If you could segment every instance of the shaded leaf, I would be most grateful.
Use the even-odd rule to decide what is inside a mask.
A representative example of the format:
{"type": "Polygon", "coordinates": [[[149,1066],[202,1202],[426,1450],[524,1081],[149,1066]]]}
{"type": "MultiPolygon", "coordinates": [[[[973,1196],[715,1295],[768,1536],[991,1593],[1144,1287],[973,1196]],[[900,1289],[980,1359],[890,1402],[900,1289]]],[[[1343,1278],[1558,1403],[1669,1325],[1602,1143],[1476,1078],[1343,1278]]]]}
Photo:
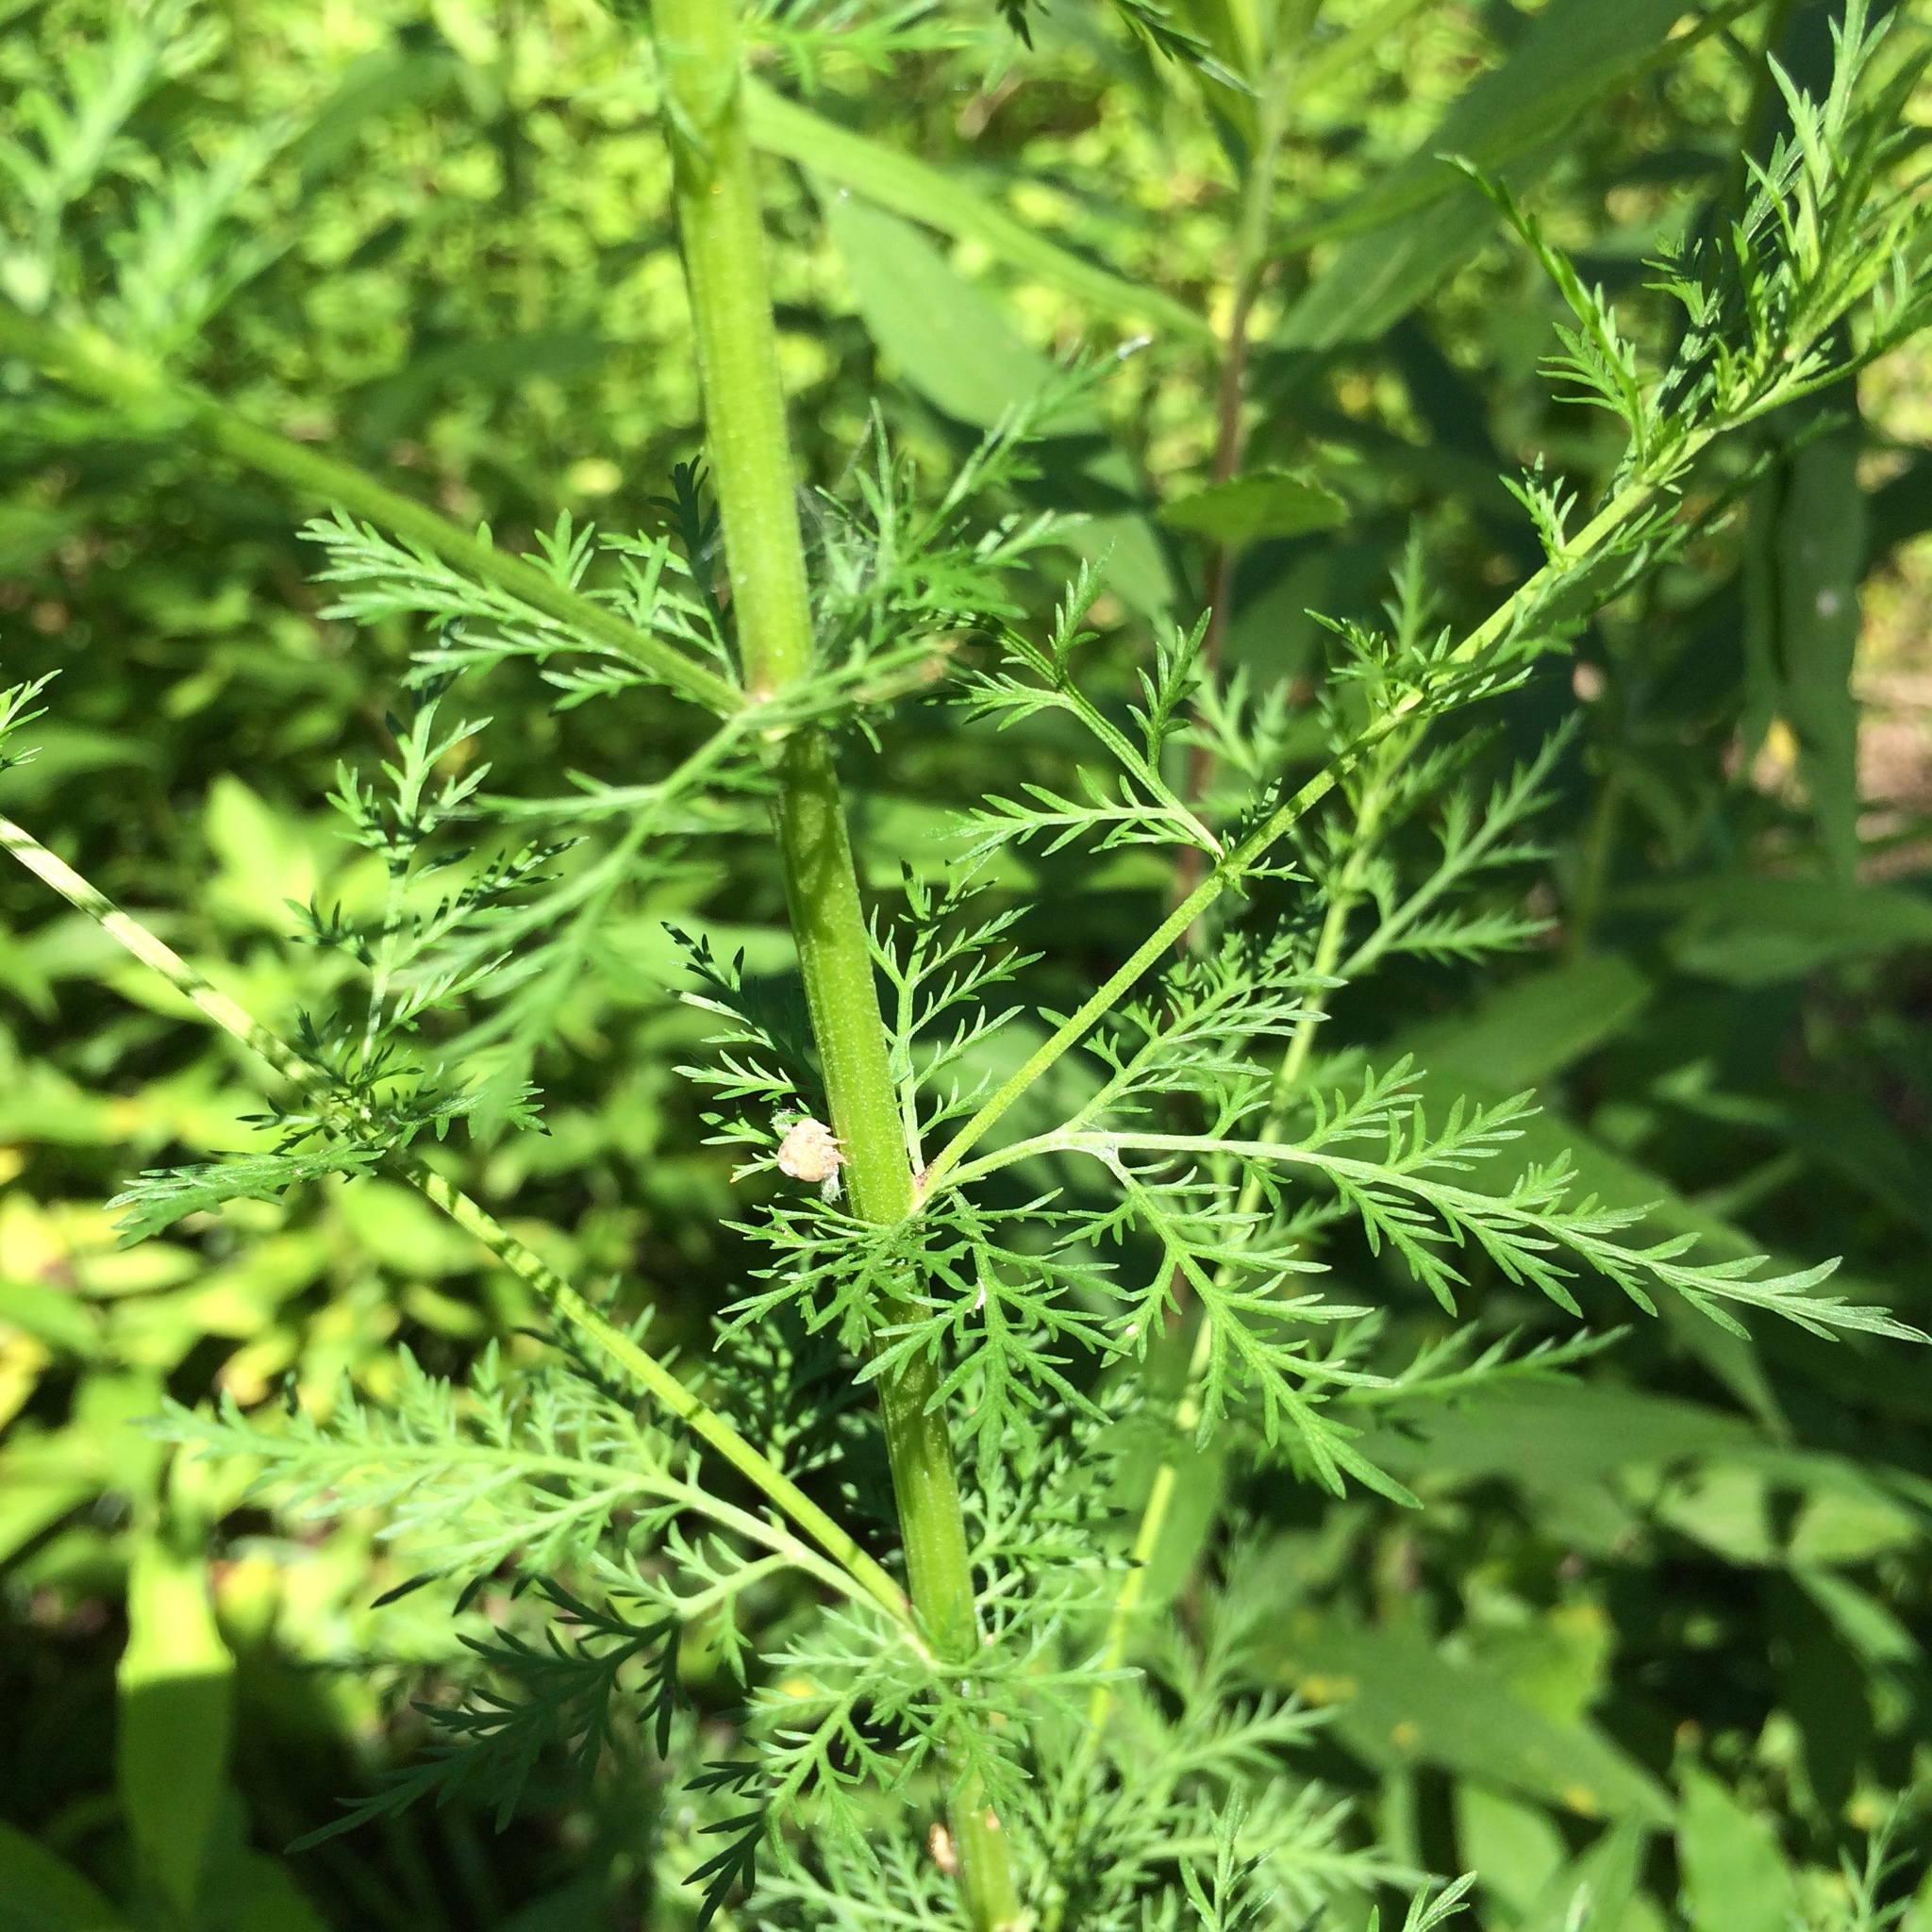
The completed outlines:
{"type": "Polygon", "coordinates": [[[204,1563],[176,1557],[157,1538],[146,1539],[138,1546],[128,1584],[128,1641],[118,1669],[117,1777],[136,1850],[175,1909],[185,1921],[193,1919],[203,1871],[222,1798],[233,1705],[233,1660],[215,1624],[204,1563]]]}
{"type": "Polygon", "coordinates": [[[1492,993],[1470,1012],[1414,1032],[1406,1038],[1406,1050],[1441,1078],[1468,1072],[1501,1092],[1515,1092],[1541,1085],[1599,1045],[1618,1035],[1648,1003],[1652,989],[1648,978],[1624,956],[1606,952],[1526,975],[1492,993]]]}
{"type": "Polygon", "coordinates": [[[1551,1879],[1524,1915],[1518,1932],[1623,1932],[1629,1907],[1637,1892],[1644,1834],[1638,1824],[1628,1820],[1610,1830],[1551,1879]]]}
{"type": "Polygon", "coordinates": [[[1334,527],[1346,520],[1347,508],[1341,498],[1313,479],[1284,471],[1260,470],[1170,502],[1158,512],[1161,523],[1207,537],[1230,548],[1264,538],[1285,538],[1334,527]]]}
{"type": "Polygon", "coordinates": [[[291,146],[301,168],[305,189],[329,176],[349,157],[365,124],[403,108],[432,100],[453,86],[460,69],[448,53],[391,48],[375,51],[352,62],[333,94],[316,110],[291,146]]]}
{"type": "Polygon", "coordinates": [[[1386,1771],[1420,1761],[1550,1802],[1583,1816],[1631,1816],[1652,1824],[1669,1821],[1673,1808],[1669,1796],[1645,1771],[1589,1724],[1556,1724],[1489,1672],[1448,1661],[1419,1635],[1404,1630],[1357,1627],[1305,1610],[1257,1639],[1257,1652],[1282,1682],[1314,1704],[1337,1706],[1336,1734],[1369,1763],[1386,1771]]]}
{"type": "Polygon", "coordinates": [[[1474,1780],[1458,1780],[1453,1790],[1459,1857],[1476,1875],[1486,1894],[1502,1904],[1513,1915],[1523,1914],[1567,1860],[1563,1836],[1544,1807],[1496,1791],[1474,1780]]]}
{"type": "MultiPolygon", "coordinates": [[[[948,414],[964,423],[990,429],[1008,412],[1047,389],[1056,373],[1048,358],[1023,341],[995,302],[951,266],[919,229],[894,215],[835,192],[825,198],[826,222],[844,258],[855,296],[870,333],[913,386],[948,414]]],[[[1065,421],[1052,426],[1069,430],[1076,423],[1065,421]]],[[[1080,427],[1095,421],[1083,411],[1080,427]]]]}
{"type": "Polygon", "coordinates": [[[246,1818],[238,1795],[230,1789],[224,1790],[202,1887],[197,1932],[328,1932],[324,1921],[280,1859],[250,1848],[245,1841],[246,1818]]]}
{"type": "Polygon", "coordinates": [[[395,373],[364,389],[351,405],[351,415],[365,448],[385,451],[396,439],[417,428],[441,394],[453,384],[491,392],[517,389],[538,375],[562,380],[593,371],[610,353],[612,344],[599,337],[580,331],[544,331],[528,334],[446,341],[425,349],[395,373]]]}
{"type": "Polygon", "coordinates": [[[1617,906],[1630,910],[1675,913],[1680,917],[1667,942],[1675,963],[1687,973],[1738,986],[1760,986],[1796,978],[1831,964],[1884,956],[1904,947],[1932,943],[1932,900],[1907,889],[1739,873],[1679,880],[1628,890],[1617,895],[1617,906]]]}
{"type": "Polygon", "coordinates": [[[1763,1437],[1748,1421],[1703,1406],[1636,1391],[1581,1382],[1503,1384],[1473,1399],[1405,1406],[1401,1426],[1364,1440],[1364,1454],[1390,1460],[1400,1473],[1452,1477],[1513,1476],[1537,1486],[1585,1482],[1637,1464],[1658,1464],[1762,1446],[1763,1437]]]}
{"type": "Polygon", "coordinates": [[[1329,239],[1353,237],[1291,309],[1276,337],[1282,346],[1316,349],[1378,337],[1484,242],[1497,220],[1494,207],[1441,157],[1461,156],[1520,189],[1546,172],[1562,152],[1557,137],[1590,106],[1675,54],[1666,36],[1685,9],[1682,0],[1624,0],[1613,7],[1597,0],[1557,0],[1541,13],[1504,64],[1473,83],[1412,156],[1338,214],[1282,238],[1283,253],[1329,239]]]}
{"type": "Polygon", "coordinates": [[[125,1932],[125,1921],[85,1877],[16,1827],[0,1821],[0,1932],[125,1932]]]}
{"type": "Polygon", "coordinates": [[[1856,397],[1848,386],[1844,393],[1824,402],[1831,414],[1851,408],[1853,421],[1816,438],[1783,459],[1756,493],[1745,574],[1747,682],[1745,756],[1754,756],[1774,721],[1781,718],[1795,737],[1805,791],[1833,869],[1843,879],[1855,874],[1857,856],[1857,705],[1850,687],[1860,625],[1858,588],[1867,548],[1865,500],[1857,475],[1862,440],[1856,419],[1856,397]]]}

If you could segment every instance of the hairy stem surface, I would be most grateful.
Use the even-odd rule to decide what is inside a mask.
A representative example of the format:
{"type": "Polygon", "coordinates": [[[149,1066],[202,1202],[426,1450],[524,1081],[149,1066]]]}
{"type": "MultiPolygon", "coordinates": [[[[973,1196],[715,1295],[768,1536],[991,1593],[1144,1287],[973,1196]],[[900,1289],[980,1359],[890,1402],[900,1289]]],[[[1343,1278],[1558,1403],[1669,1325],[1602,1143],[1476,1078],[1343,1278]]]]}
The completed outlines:
{"type": "MultiPolygon", "coordinates": [[[[701,369],[708,429],[743,670],[755,701],[807,678],[813,667],[812,625],[735,19],[727,0],[656,0],[652,14],[666,87],[679,221],[701,369]]],[[[892,1224],[910,1213],[915,1195],[831,743],[821,728],[793,729],[776,749],[776,829],[810,1017],[853,1208],[866,1221],[892,1224]]],[[[914,1361],[883,1380],[881,1407],[914,1606],[941,1656],[964,1664],[977,1647],[974,1583],[954,1462],[933,1367],[914,1361]]],[[[950,1816],[967,1902],[975,1924],[991,1932],[1020,1920],[1008,1849],[1000,1824],[970,1783],[955,1793],[950,1816]]]]}

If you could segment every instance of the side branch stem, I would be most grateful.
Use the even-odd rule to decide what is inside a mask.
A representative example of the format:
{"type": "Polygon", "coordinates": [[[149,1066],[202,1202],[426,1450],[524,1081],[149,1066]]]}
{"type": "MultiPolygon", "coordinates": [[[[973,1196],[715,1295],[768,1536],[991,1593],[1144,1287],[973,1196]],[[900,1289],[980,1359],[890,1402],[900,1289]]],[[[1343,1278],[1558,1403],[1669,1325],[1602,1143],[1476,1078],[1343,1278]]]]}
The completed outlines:
{"type": "MultiPolygon", "coordinates": [[[[1280,1139],[1305,1077],[1318,1029],[1326,1013],[1333,978],[1341,963],[1350,918],[1362,894],[1367,865],[1376,845],[1390,769],[1400,762],[1401,741],[1388,739],[1361,791],[1350,849],[1330,895],[1309,970],[1316,983],[1305,1004],[1277,1071],[1258,1139],[1271,1144],[1280,1139]]],[[[1174,1408],[1168,1449],[1156,1472],[1110,1616],[1101,1663],[1108,1672],[1117,1671],[1125,1659],[1148,1570],[1158,1551],[1182,1475],[1179,1452],[1200,1427],[1203,1386],[1213,1356],[1213,1314],[1201,1307],[1185,1380],[1174,1408]]],[[[1101,1682],[1090,1697],[1084,1752],[1091,1760],[1112,1702],[1112,1683],[1101,1682]]],[[[1258,1168],[1248,1174],[1237,1200],[1236,1218],[1243,1221],[1261,1202],[1261,1182],[1258,1168]]],[[[1221,1273],[1224,1281],[1232,1270],[1224,1263],[1221,1273]]]]}
{"type": "Polygon", "coordinates": [[[533,564],[497,547],[340,460],[250,421],[192,384],[179,381],[91,328],[63,329],[39,321],[0,300],[0,353],[20,357],[51,379],[126,411],[135,421],[187,428],[222,454],[282,483],[302,498],[360,517],[470,575],[493,585],[559,624],[617,651],[677,693],[723,716],[744,708],[744,693],[669,644],[636,628],[614,611],[561,584],[533,564]]]}
{"type": "MultiPolygon", "coordinates": [[[[967,1155],[1032,1085],[1091,1030],[1222,895],[1249,873],[1290,829],[1326,797],[1386,739],[1407,724],[1425,702],[1423,691],[1407,693],[1295,791],[1224,857],[1123,965],[997,1089],[931,1162],[924,1176],[922,1192],[928,1195],[959,1168],[967,1155]]],[[[1450,653],[1441,667],[1445,674],[1469,668],[1509,635],[1521,618],[1570,571],[1597,551],[1619,530],[1651,507],[1667,486],[1664,480],[1641,476],[1627,484],[1567,546],[1562,556],[1543,567],[1450,653]]],[[[1673,457],[1673,475],[1717,433],[1714,428],[1688,441],[1673,457]]]]}
{"type": "MultiPolygon", "coordinates": [[[[910,1607],[895,1581],[829,1515],[667,1368],[607,1318],[563,1277],[420,1157],[400,1153],[384,1162],[385,1172],[422,1193],[539,1294],[556,1313],[637,1381],[832,1556],[861,1592],[902,1624],[911,1622],[910,1607]]],[[[315,1101],[325,1113],[339,1108],[339,1097],[326,1072],[307,1059],[13,821],[0,816],[0,845],[197,1008],[205,1016],[266,1062],[276,1074],[315,1101]]]]}

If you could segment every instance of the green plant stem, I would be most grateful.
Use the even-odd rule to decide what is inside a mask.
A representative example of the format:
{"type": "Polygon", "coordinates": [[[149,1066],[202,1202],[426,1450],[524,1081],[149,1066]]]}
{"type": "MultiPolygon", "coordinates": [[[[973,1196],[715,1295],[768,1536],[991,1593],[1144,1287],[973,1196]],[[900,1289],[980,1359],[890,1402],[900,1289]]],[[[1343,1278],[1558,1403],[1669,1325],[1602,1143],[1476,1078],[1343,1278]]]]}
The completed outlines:
{"type": "MultiPolygon", "coordinates": [[[[813,673],[812,626],[734,7],[725,0],[654,0],[653,23],[665,86],[676,199],[741,657],[754,698],[785,691],[813,673]]],[[[830,743],[823,729],[810,725],[789,732],[775,750],[777,837],[812,1026],[853,1210],[874,1224],[898,1223],[912,1210],[914,1192],[866,927],[830,743]]],[[[933,1366],[915,1362],[882,1379],[881,1409],[913,1601],[936,1651],[957,1667],[969,1664],[979,1641],[969,1548],[945,1417],[933,1366]]],[[[971,1779],[955,1790],[949,1816],[968,1911],[982,1932],[1017,1924],[1021,1915],[1005,1833],[971,1779]]]]}
{"type": "MultiPolygon", "coordinates": [[[[1110,1611],[1097,1667],[1110,1676],[1124,1666],[1151,1569],[1183,1477],[1181,1459],[1173,1450],[1193,1439],[1201,1423],[1203,1385],[1212,1357],[1213,1318],[1208,1307],[1200,1307],[1189,1362],[1170,1424],[1169,1447],[1156,1469],[1110,1611]]],[[[1326,908],[1311,963],[1311,975],[1329,979],[1339,964],[1352,909],[1361,896],[1390,772],[1399,761],[1399,741],[1389,741],[1362,794],[1350,851],[1326,908]]],[[[1276,1075],[1259,1138],[1271,1143],[1281,1138],[1291,1105],[1301,1085],[1331,990],[1318,985],[1306,1003],[1276,1075]]],[[[1115,1694],[1111,1681],[1102,1681],[1090,1693],[1085,1727],[1067,1785],[1075,1797],[1086,1790],[1115,1694]]],[[[1252,1214],[1260,1202],[1259,1172],[1250,1172],[1238,1197],[1237,1218],[1252,1214]]],[[[1048,1904],[1044,1932],[1059,1932],[1066,1898],[1057,1891],[1048,1904]]],[[[1080,1821],[1076,1811],[1067,1813],[1059,1855],[1062,1859],[1073,1850],[1071,1834],[1080,1821]]],[[[1220,1272],[1224,1282],[1231,1271],[1224,1265],[1220,1272]]]]}
{"type": "MultiPolygon", "coordinates": [[[[1274,198],[1274,176],[1288,123],[1285,58],[1278,56],[1263,84],[1256,145],[1244,181],[1236,238],[1236,267],[1231,311],[1217,386],[1217,436],[1210,475],[1215,484],[1231,480],[1241,466],[1241,424],[1250,321],[1271,265],[1268,227],[1274,198]]],[[[1210,665],[1219,662],[1238,547],[1230,542],[1217,547],[1210,565],[1211,608],[1206,655],[1210,665]]]]}
{"type": "MultiPolygon", "coordinates": [[[[1241,469],[1243,441],[1241,431],[1251,318],[1273,261],[1268,243],[1276,169],[1288,125],[1291,71],[1286,52],[1276,52],[1262,83],[1255,147],[1245,175],[1236,236],[1236,259],[1231,311],[1217,383],[1217,432],[1210,475],[1215,485],[1232,480],[1241,469]]],[[[1201,661],[1214,674],[1221,668],[1231,610],[1239,544],[1224,541],[1210,548],[1206,568],[1208,611],[1201,661]]],[[[1194,800],[1204,799],[1214,774],[1214,754],[1206,741],[1195,745],[1190,762],[1189,786],[1194,800]]],[[[1176,866],[1176,889],[1185,896],[1198,881],[1204,856],[1200,846],[1183,846],[1176,866]]]]}
{"type": "MultiPolygon", "coordinates": [[[[1351,914],[1365,891],[1368,866],[1374,850],[1390,776],[1407,746],[1404,739],[1390,739],[1383,746],[1359,798],[1349,851],[1329,897],[1309,968],[1316,981],[1332,979],[1340,964],[1351,914]]],[[[1147,1571],[1158,1550],[1181,1476],[1179,1459],[1170,1454],[1157,1469],[1110,1616],[1100,1666],[1109,1674],[1119,1670],[1125,1657],[1147,1571]]],[[[1274,1082],[1270,1103],[1258,1138],[1270,1143],[1281,1139],[1291,1107],[1301,1087],[1332,988],[1318,984],[1306,1001],[1274,1082]]],[[[1203,1383],[1212,1357],[1212,1314],[1204,1307],[1200,1311],[1187,1375],[1173,1416],[1171,1442],[1187,1443],[1200,1425],[1203,1383]]],[[[1091,1694],[1081,1761],[1083,1782],[1112,1701],[1112,1684],[1102,1681],[1091,1694]]],[[[1242,1184],[1235,1214],[1240,1223],[1260,1205],[1260,1172],[1252,1171],[1242,1184]]],[[[1225,1263],[1220,1273],[1224,1282],[1232,1272],[1225,1263]]]]}
{"type": "Polygon", "coordinates": [[[731,684],[657,638],[640,631],[611,609],[560,584],[545,572],[371,478],[354,467],[251,422],[192,384],[176,380],[91,327],[61,328],[32,318],[0,300],[0,352],[27,361],[45,376],[125,411],[135,422],[189,432],[212,449],[285,485],[300,497],[361,517],[470,575],[494,585],[557,623],[618,652],[672,690],[722,716],[741,710],[746,697],[731,684]]]}
{"type": "MultiPolygon", "coordinates": [[[[1039,1078],[1119,1005],[1135,984],[1228,889],[1237,884],[1298,821],[1329,795],[1383,741],[1406,726],[1425,700],[1419,688],[1405,694],[1231,848],[1117,971],[997,1089],[935,1158],[921,1177],[922,1197],[928,1196],[961,1165],[969,1152],[1039,1078]]],[[[1563,575],[1595,554],[1626,525],[1651,508],[1676,475],[1720,431],[1714,427],[1689,436],[1672,452],[1668,475],[1643,475],[1631,480],[1566,546],[1561,556],[1544,566],[1450,653],[1440,667],[1444,675],[1470,668],[1510,634],[1520,620],[1563,575]]]]}
{"type": "Polygon", "coordinates": [[[1620,770],[1613,769],[1606,774],[1590,818],[1582,850],[1580,874],[1571,917],[1567,952],[1572,958],[1580,958],[1589,952],[1601,912],[1615,850],[1624,800],[1624,781],[1620,770]]]}
{"type": "MultiPolygon", "coordinates": [[[[836,1522],[668,1369],[593,1307],[574,1287],[475,1203],[417,1156],[398,1155],[384,1163],[385,1171],[424,1195],[534,1291],[562,1319],[649,1391],[652,1396],[820,1543],[852,1580],[853,1588],[904,1625],[910,1623],[910,1608],[896,1583],[836,1522]]],[[[327,1074],[260,1023],[20,825],[0,816],[0,845],[207,1016],[327,1112],[340,1108],[339,1096],[327,1074]]]]}

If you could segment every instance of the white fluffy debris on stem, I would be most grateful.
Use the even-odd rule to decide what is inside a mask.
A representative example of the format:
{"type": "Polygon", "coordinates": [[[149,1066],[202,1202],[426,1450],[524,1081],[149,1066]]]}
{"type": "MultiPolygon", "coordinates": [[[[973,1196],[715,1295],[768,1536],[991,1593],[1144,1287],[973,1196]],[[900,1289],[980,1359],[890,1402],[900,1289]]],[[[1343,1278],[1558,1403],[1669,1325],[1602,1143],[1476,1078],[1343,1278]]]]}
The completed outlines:
{"type": "Polygon", "coordinates": [[[837,1139],[824,1124],[808,1116],[793,1122],[785,1134],[776,1153],[777,1167],[790,1177],[824,1186],[836,1185],[839,1169],[846,1159],[837,1139]]]}

